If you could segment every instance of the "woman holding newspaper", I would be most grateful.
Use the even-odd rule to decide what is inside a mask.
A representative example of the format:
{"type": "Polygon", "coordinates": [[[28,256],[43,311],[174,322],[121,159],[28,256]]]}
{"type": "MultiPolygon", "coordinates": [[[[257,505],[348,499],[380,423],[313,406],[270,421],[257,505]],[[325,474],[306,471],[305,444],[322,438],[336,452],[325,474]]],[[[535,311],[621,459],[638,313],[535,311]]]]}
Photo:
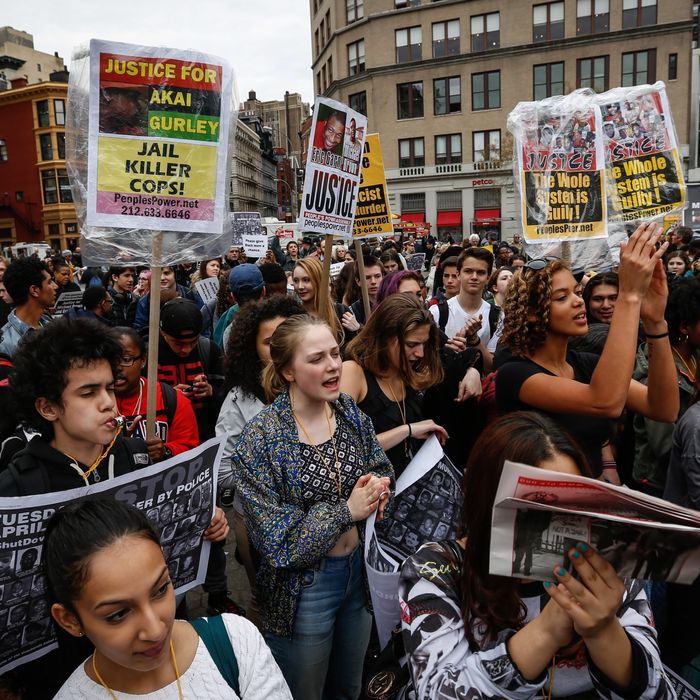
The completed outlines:
{"type": "MultiPolygon", "coordinates": [[[[514,412],[487,428],[473,448],[465,471],[463,494],[479,494],[464,499],[460,540],[424,544],[402,567],[399,595],[401,604],[404,641],[417,698],[468,697],[474,700],[578,697],[585,698],[657,700],[675,698],[661,666],[651,612],[641,581],[621,581],[612,566],[587,544],[581,542],[568,550],[569,571],[557,565],[552,571],[551,580],[541,583],[489,574],[492,510],[505,459],[562,473],[591,476],[584,454],[551,418],[534,412],[514,412]]],[[[518,536],[513,557],[517,560],[518,536]]]]}
{"type": "Polygon", "coordinates": [[[594,355],[569,351],[569,338],[587,334],[588,325],[581,288],[564,262],[555,259],[533,260],[513,278],[505,295],[505,322],[502,341],[513,356],[502,362],[496,376],[496,400],[500,414],[519,410],[536,409],[548,413],[577,440],[585,452],[594,476],[599,477],[608,468],[607,479],[617,481],[615,463],[602,452],[610,438],[610,420],[619,417],[625,407],[643,416],[665,422],[675,422],[679,409],[676,372],[664,315],[668,291],[662,260],[667,244],[655,247],[662,233],[655,223],[641,224],[621,249],[619,273],[619,294],[605,347],[599,359],[594,355]],[[650,349],[648,380],[646,386],[632,379],[640,316],[650,349]]]}

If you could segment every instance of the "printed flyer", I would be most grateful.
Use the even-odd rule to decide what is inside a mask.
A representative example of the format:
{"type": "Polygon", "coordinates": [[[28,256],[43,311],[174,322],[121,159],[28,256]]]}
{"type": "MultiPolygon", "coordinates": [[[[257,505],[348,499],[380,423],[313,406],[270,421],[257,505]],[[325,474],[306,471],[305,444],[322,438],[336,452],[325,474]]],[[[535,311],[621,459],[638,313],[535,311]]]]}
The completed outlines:
{"type": "Polygon", "coordinates": [[[318,97],[315,102],[310,145],[307,159],[301,210],[299,216],[299,229],[310,233],[329,234],[348,238],[352,236],[358,189],[361,177],[361,162],[367,126],[367,118],[343,104],[323,97],[318,97]]]}
{"type": "Polygon", "coordinates": [[[137,229],[221,233],[225,214],[225,188],[232,79],[231,69],[223,60],[200,53],[135,46],[92,40],[90,44],[90,87],[87,223],[91,226],[137,229]]]}
{"type": "Polygon", "coordinates": [[[87,487],[62,492],[15,498],[0,498],[0,674],[24,663],[40,657],[57,646],[46,593],[47,585],[43,564],[43,543],[46,524],[54,512],[70,502],[84,498],[114,499],[128,503],[143,510],[159,532],[175,592],[181,594],[203,582],[208,564],[210,544],[202,540],[202,533],[208,528],[214,512],[218,470],[225,442],[224,438],[214,438],[194,449],[149,467],[87,487]]]}

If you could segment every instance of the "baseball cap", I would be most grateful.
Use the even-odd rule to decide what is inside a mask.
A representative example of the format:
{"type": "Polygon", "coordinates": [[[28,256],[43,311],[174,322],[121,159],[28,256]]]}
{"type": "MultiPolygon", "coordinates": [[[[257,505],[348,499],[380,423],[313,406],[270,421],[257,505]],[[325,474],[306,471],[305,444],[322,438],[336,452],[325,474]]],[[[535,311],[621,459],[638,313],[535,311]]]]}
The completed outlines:
{"type": "Polygon", "coordinates": [[[195,303],[190,300],[182,298],[176,298],[164,304],[161,310],[160,328],[165,333],[173,338],[181,340],[190,339],[200,334],[203,326],[203,321],[201,313],[195,303]]]}
{"type": "Polygon", "coordinates": [[[229,289],[234,294],[242,292],[254,292],[260,289],[264,286],[264,282],[262,274],[258,266],[248,263],[244,263],[233,268],[229,275],[229,289]]]}

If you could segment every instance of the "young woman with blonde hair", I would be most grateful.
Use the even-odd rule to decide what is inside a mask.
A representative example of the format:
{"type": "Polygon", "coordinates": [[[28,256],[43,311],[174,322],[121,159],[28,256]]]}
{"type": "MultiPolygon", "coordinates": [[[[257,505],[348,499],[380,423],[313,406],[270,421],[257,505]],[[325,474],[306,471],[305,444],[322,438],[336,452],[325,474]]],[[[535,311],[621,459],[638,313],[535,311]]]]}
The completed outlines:
{"type": "MultiPolygon", "coordinates": [[[[602,449],[611,437],[611,419],[617,418],[626,406],[638,414],[666,422],[675,422],[679,408],[676,373],[664,315],[668,292],[662,260],[667,244],[655,249],[660,235],[654,222],[640,225],[622,249],[619,271],[619,292],[606,343],[601,357],[568,349],[569,338],[585,335],[589,330],[581,286],[561,260],[533,260],[511,280],[505,298],[505,323],[501,341],[513,355],[499,367],[496,377],[496,401],[500,414],[518,410],[535,409],[548,413],[573,436],[584,450],[594,475],[600,477],[605,467],[602,449]],[[652,351],[649,363],[648,384],[644,385],[632,379],[640,316],[652,351]]],[[[615,478],[613,462],[610,477],[615,478]]]]}
{"type": "Polygon", "coordinates": [[[350,397],[339,392],[342,363],[337,341],[325,321],[305,314],[283,320],[270,339],[270,362],[264,369],[262,383],[271,404],[260,411],[246,426],[232,453],[232,464],[252,544],[260,557],[256,581],[263,632],[296,700],[344,699],[358,697],[371,624],[367,603],[361,541],[364,520],[374,511],[381,520],[393,479],[393,471],[369,421],[350,397]]]}
{"type": "MultiPolygon", "coordinates": [[[[294,289],[307,314],[324,320],[330,327],[337,341],[342,344],[344,336],[343,328],[340,322],[338,312],[334,303],[329,289],[325,306],[322,310],[320,306],[320,293],[323,276],[323,270],[322,265],[316,257],[307,257],[297,261],[293,270],[292,279],[294,289]]],[[[342,305],[337,305],[341,307],[340,311],[342,316],[342,305]]]]}
{"type": "Polygon", "coordinates": [[[432,420],[423,420],[421,392],[439,383],[444,376],[439,353],[439,330],[432,317],[415,296],[409,293],[396,293],[384,300],[376,309],[358,335],[347,347],[341,389],[349,394],[372,420],[379,442],[387,454],[398,477],[410,461],[415,450],[415,440],[424,440],[435,432],[444,443],[448,436],[446,431],[432,420]]]}

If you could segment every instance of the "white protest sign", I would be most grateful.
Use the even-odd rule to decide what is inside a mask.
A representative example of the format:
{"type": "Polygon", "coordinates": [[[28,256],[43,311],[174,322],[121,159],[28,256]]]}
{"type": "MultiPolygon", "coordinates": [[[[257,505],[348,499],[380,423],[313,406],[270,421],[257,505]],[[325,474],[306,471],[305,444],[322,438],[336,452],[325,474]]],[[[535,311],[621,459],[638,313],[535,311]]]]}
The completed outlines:
{"type": "Polygon", "coordinates": [[[218,471],[225,444],[225,436],[209,440],[198,447],[152,466],[92,485],[61,492],[22,497],[0,497],[0,636],[0,674],[44,655],[57,646],[54,627],[51,621],[43,561],[44,532],[48,521],[55,511],[75,500],[86,498],[112,499],[129,503],[144,511],[161,535],[161,541],[176,595],[181,594],[204,582],[208,564],[210,544],[202,540],[202,533],[208,528],[214,513],[218,471]]]}
{"type": "Polygon", "coordinates": [[[234,212],[232,215],[232,245],[243,245],[243,239],[244,235],[260,235],[263,231],[261,217],[258,212],[234,212]]]}
{"type": "Polygon", "coordinates": [[[330,277],[334,279],[339,275],[345,265],[345,262],[340,262],[336,263],[332,263],[330,267],[330,277]]]}
{"type": "Polygon", "coordinates": [[[262,233],[263,234],[243,234],[243,246],[245,254],[248,258],[259,258],[264,257],[268,249],[268,240],[266,234],[262,233]]]}
{"type": "Polygon", "coordinates": [[[195,288],[205,304],[209,301],[216,298],[219,290],[219,277],[210,277],[205,279],[197,281],[195,284],[195,288]]]}

